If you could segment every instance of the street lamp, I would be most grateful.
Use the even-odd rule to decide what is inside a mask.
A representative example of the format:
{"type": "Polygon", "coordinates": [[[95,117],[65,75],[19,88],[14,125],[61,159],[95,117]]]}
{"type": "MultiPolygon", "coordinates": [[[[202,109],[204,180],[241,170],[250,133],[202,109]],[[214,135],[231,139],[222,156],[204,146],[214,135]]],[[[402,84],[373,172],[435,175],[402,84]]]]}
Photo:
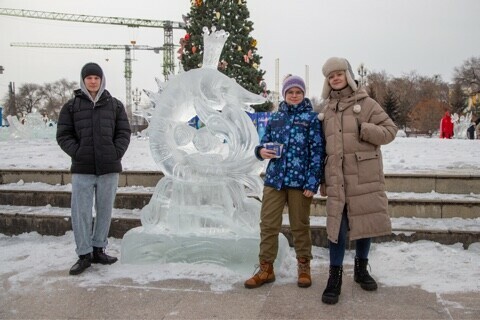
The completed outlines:
{"type": "Polygon", "coordinates": [[[137,133],[138,129],[138,114],[137,116],[138,108],[138,104],[140,103],[141,99],[141,92],[137,87],[136,89],[132,91],[132,97],[135,107],[135,111],[133,114],[133,119],[132,119],[134,123],[134,132],[137,133]]]}
{"type": "Polygon", "coordinates": [[[357,69],[358,74],[360,77],[360,84],[362,87],[366,85],[366,76],[368,71],[363,62],[362,62],[357,69]]]}

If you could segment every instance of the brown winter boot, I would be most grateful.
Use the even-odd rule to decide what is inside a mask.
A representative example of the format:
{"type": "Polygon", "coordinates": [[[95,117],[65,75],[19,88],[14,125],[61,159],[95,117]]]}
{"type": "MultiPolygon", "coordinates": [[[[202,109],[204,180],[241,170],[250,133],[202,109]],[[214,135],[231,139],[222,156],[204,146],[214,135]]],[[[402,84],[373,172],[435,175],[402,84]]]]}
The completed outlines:
{"type": "Polygon", "coordinates": [[[261,261],[259,267],[260,270],[252,277],[246,281],[245,282],[244,284],[245,288],[251,289],[253,288],[257,288],[261,286],[265,283],[270,283],[275,281],[275,276],[273,267],[273,263],[272,263],[265,261],[261,261]]]}
{"type": "Polygon", "coordinates": [[[306,288],[310,287],[312,283],[311,279],[310,266],[310,261],[306,258],[297,258],[298,264],[297,263],[298,268],[298,279],[297,283],[298,287],[306,288]]]}

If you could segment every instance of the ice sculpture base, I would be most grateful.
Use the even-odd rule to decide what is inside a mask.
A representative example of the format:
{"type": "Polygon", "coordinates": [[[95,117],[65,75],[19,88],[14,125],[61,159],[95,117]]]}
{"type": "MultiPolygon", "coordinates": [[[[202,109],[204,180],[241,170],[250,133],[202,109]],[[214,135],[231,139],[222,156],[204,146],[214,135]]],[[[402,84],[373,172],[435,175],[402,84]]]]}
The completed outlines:
{"type": "MultiPolygon", "coordinates": [[[[164,230],[152,229],[147,230],[143,227],[138,227],[128,231],[123,238],[121,248],[121,262],[127,264],[175,263],[183,263],[200,264],[205,263],[219,265],[247,276],[252,274],[254,267],[258,262],[258,253],[260,241],[258,237],[243,238],[224,235],[192,234],[170,234],[164,230]]],[[[285,235],[279,234],[279,251],[274,266],[279,269],[288,254],[289,245],[285,235]]]]}

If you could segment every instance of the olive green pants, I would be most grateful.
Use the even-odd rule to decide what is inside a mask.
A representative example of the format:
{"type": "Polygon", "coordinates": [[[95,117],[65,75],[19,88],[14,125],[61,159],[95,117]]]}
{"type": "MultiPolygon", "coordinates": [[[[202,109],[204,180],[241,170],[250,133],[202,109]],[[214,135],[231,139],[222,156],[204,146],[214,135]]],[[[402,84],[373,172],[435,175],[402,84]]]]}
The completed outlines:
{"type": "Polygon", "coordinates": [[[261,261],[267,261],[273,263],[276,258],[278,250],[278,237],[281,230],[282,220],[282,216],[285,204],[288,204],[288,212],[295,251],[297,258],[305,258],[312,259],[311,249],[310,218],[310,206],[312,201],[312,197],[305,197],[302,190],[290,189],[277,190],[271,187],[265,186],[263,192],[263,196],[260,220],[261,237],[259,259],[261,261]]]}

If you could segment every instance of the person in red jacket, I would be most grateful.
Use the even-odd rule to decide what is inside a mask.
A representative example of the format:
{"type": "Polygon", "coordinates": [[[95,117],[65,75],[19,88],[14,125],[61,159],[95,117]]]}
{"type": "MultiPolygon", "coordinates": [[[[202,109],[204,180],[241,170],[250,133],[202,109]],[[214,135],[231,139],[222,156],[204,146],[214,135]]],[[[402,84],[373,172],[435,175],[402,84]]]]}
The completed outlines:
{"type": "Polygon", "coordinates": [[[450,112],[446,111],[444,116],[442,117],[440,125],[440,138],[452,139],[454,131],[454,126],[451,120],[450,112]]]}

